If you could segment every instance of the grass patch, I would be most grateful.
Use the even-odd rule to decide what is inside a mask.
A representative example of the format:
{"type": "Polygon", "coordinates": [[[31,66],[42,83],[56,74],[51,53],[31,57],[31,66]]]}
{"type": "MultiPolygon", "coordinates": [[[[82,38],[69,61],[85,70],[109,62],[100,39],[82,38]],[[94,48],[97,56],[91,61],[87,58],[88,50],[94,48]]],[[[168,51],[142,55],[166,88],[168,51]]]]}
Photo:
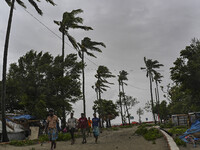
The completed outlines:
{"type": "Polygon", "coordinates": [[[132,125],[126,125],[122,126],[119,126],[119,128],[132,128],[134,126],[132,125]]]}

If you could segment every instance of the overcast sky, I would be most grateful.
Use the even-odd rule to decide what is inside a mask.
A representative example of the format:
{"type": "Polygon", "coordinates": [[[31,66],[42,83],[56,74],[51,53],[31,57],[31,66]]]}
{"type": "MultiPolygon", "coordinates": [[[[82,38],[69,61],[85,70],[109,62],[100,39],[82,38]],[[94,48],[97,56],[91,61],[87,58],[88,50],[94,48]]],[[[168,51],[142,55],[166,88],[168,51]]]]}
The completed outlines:
{"type": "MultiPolygon", "coordinates": [[[[27,9],[34,17],[29,14],[21,7],[17,3],[14,13],[10,40],[8,60],[8,64],[15,62],[28,51],[32,49],[39,51],[48,52],[55,56],[61,54],[61,39],[56,36],[35,19],[34,16],[38,19],[51,30],[55,33],[60,36],[57,25],[53,23],[53,20],[61,20],[63,12],[81,8],[84,12],[80,15],[84,20],[84,25],[90,26],[95,30],[91,31],[69,30],[70,34],[76,38],[79,43],[86,36],[95,41],[100,41],[105,43],[107,47],[102,49],[103,53],[96,53],[97,59],[87,57],[86,61],[87,65],[86,70],[86,88],[87,112],[88,116],[92,116],[92,106],[96,96],[94,91],[91,87],[96,80],[94,76],[99,65],[106,65],[114,75],[118,75],[120,70],[124,70],[128,72],[128,86],[125,87],[126,94],[137,98],[137,100],[141,102],[130,111],[137,121],[136,111],[139,107],[143,108],[145,103],[150,99],[149,82],[144,71],[139,68],[144,66],[144,57],[150,59],[157,60],[165,66],[160,69],[160,72],[164,77],[161,85],[165,86],[169,83],[171,83],[169,71],[169,68],[173,66],[173,63],[179,55],[180,51],[190,44],[192,37],[200,38],[200,0],[194,0],[119,0],[54,0],[57,5],[53,7],[45,2],[39,3],[39,7],[43,10],[44,14],[41,18],[27,2],[27,9]]],[[[9,6],[2,0],[0,2],[0,46],[2,50],[0,54],[1,58],[0,65],[0,72],[2,75],[3,50],[8,17],[9,13],[9,6]]],[[[115,102],[118,96],[118,89],[117,78],[110,80],[116,85],[111,85],[107,92],[103,93],[102,98],[113,100],[115,102]]],[[[82,110],[82,100],[74,105],[75,116],[79,117],[82,110]]],[[[68,54],[75,51],[67,40],[65,52],[68,54]]],[[[151,114],[146,112],[142,117],[143,121],[147,117],[151,120],[151,114]]],[[[121,118],[117,118],[114,122],[119,122],[121,118]]]]}

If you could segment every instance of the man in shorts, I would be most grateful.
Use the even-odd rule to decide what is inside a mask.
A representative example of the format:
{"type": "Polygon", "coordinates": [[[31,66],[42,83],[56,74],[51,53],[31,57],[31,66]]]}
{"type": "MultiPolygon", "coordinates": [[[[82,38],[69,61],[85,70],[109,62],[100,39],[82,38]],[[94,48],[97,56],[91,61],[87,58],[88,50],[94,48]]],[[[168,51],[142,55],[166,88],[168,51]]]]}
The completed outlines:
{"type": "Polygon", "coordinates": [[[97,143],[98,137],[100,133],[99,132],[99,127],[100,119],[96,117],[96,113],[93,114],[94,118],[92,120],[93,132],[95,139],[95,143],[97,143]]]}
{"type": "Polygon", "coordinates": [[[50,109],[49,112],[49,116],[47,118],[45,130],[47,129],[48,134],[49,138],[49,139],[51,142],[51,150],[55,149],[56,147],[56,140],[58,137],[58,132],[57,128],[58,122],[58,118],[55,114],[54,116],[54,112],[53,109],[50,109]]]}
{"type": "Polygon", "coordinates": [[[72,142],[71,140],[71,144],[72,146],[75,142],[74,134],[77,123],[77,119],[72,116],[75,114],[71,113],[71,115],[67,122],[67,126],[68,125],[71,136],[72,142]]]}

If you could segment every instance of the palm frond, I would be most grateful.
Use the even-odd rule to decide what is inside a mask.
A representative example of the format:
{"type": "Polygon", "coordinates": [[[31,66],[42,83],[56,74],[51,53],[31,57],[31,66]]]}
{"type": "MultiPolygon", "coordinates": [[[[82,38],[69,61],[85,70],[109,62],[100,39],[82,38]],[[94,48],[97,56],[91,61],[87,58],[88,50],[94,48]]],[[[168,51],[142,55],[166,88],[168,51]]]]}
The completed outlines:
{"type": "Polygon", "coordinates": [[[57,5],[52,1],[54,0],[45,0],[54,6],[57,5]]]}
{"type": "Polygon", "coordinates": [[[38,13],[38,14],[42,15],[43,14],[42,10],[38,7],[37,3],[33,0],[27,0],[30,2],[28,3],[32,3],[31,4],[35,9],[38,13]]]}
{"type": "Polygon", "coordinates": [[[59,27],[61,24],[61,22],[59,21],[55,21],[54,19],[54,23],[58,25],[59,27]]]}
{"type": "Polygon", "coordinates": [[[89,49],[93,51],[101,52],[103,51],[99,48],[92,46],[90,47],[86,47],[89,49]]]}
{"type": "Polygon", "coordinates": [[[71,13],[73,16],[83,12],[83,10],[81,9],[75,9],[77,10],[72,10],[71,13]]]}
{"type": "Polygon", "coordinates": [[[20,0],[16,0],[19,5],[25,8],[26,8],[25,4],[20,0]]]}
{"type": "Polygon", "coordinates": [[[10,5],[11,7],[11,0],[5,0],[9,7],[10,5]]]}
{"type": "Polygon", "coordinates": [[[73,19],[73,21],[76,25],[78,23],[82,24],[83,22],[83,18],[79,17],[77,17],[73,19]]]}
{"type": "Polygon", "coordinates": [[[96,58],[96,56],[94,54],[87,51],[86,54],[92,57],[96,58]]]}
{"type": "Polygon", "coordinates": [[[85,26],[81,26],[76,24],[71,25],[71,28],[76,29],[82,29],[88,31],[89,30],[93,30],[92,27],[85,26]]]}
{"type": "Polygon", "coordinates": [[[67,33],[69,32],[66,32],[66,34],[69,40],[75,49],[78,49],[78,46],[76,41],[72,36],[67,33]]]}

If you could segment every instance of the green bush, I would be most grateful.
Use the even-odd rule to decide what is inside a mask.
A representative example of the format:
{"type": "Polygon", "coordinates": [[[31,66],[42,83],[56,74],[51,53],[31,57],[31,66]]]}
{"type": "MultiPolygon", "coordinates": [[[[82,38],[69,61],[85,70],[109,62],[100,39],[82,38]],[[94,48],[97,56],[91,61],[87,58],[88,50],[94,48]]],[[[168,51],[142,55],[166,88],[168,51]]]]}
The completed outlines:
{"type": "Polygon", "coordinates": [[[33,140],[25,140],[21,141],[17,140],[14,140],[9,143],[10,145],[19,146],[23,146],[36,144],[37,142],[33,140]]]}
{"type": "Polygon", "coordinates": [[[163,136],[158,129],[154,128],[152,128],[148,130],[146,134],[144,134],[144,138],[149,141],[153,141],[157,139],[158,138],[162,137],[163,136]]]}
{"type": "Polygon", "coordinates": [[[177,137],[175,138],[174,139],[174,140],[178,146],[181,146],[186,147],[187,146],[186,143],[177,137]]]}
{"type": "Polygon", "coordinates": [[[140,127],[134,132],[139,135],[144,135],[148,132],[147,128],[141,127],[140,127]]]}
{"type": "Polygon", "coordinates": [[[139,128],[150,127],[154,126],[156,124],[152,124],[142,123],[139,127],[139,128]]]}
{"type": "Polygon", "coordinates": [[[47,141],[49,141],[48,135],[42,135],[40,136],[39,136],[38,140],[40,141],[38,142],[42,142],[40,143],[47,141]]]}
{"type": "Polygon", "coordinates": [[[66,141],[71,139],[71,135],[68,133],[60,133],[59,132],[57,141],[66,141]]]}
{"type": "Polygon", "coordinates": [[[161,124],[160,127],[163,128],[172,128],[174,125],[171,121],[165,124],[161,124]]]}
{"type": "Polygon", "coordinates": [[[186,133],[184,132],[188,129],[186,128],[175,127],[171,128],[168,132],[174,135],[174,134],[177,135],[182,135],[184,133],[186,133]]]}

